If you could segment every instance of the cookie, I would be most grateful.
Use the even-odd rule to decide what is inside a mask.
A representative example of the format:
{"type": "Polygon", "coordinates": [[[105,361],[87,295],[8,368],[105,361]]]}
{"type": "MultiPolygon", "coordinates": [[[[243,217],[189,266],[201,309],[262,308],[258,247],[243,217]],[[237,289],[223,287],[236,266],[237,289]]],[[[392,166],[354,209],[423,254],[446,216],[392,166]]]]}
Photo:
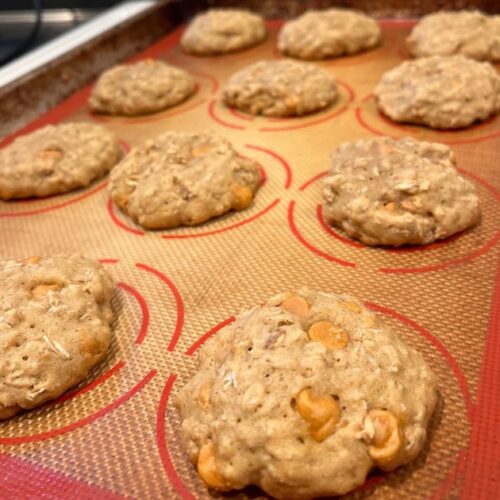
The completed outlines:
{"type": "Polygon", "coordinates": [[[425,445],[428,423],[437,401],[436,378],[420,354],[406,344],[373,313],[351,296],[302,289],[297,293],[286,293],[275,296],[266,303],[241,313],[233,323],[223,328],[200,349],[198,371],[180,391],[176,401],[182,420],[181,433],[189,456],[201,478],[211,488],[224,491],[256,485],[275,498],[303,499],[347,493],[362,484],[371,468],[392,470],[414,459],[425,445]]]}
{"type": "Polygon", "coordinates": [[[404,62],[395,68],[385,73],[375,89],[374,94],[379,110],[394,121],[425,125],[437,129],[454,129],[468,126],[479,120],[484,120],[500,110],[500,78],[491,64],[477,61],[458,56],[435,56],[404,62]]]}
{"type": "Polygon", "coordinates": [[[311,64],[286,60],[277,61],[261,61],[253,64],[233,75],[223,88],[223,101],[229,106],[254,115],[261,115],[273,117],[284,117],[305,115],[325,108],[333,103],[337,98],[337,86],[334,78],[326,71],[311,64]]]}
{"type": "Polygon", "coordinates": [[[479,60],[500,61],[500,15],[489,16],[477,11],[441,11],[423,17],[413,29],[406,41],[410,53],[415,57],[420,57],[436,55],[449,55],[460,54],[467,57],[479,60]]]}
{"type": "Polygon", "coordinates": [[[181,46],[186,52],[197,55],[212,55],[223,54],[242,50],[253,46],[263,41],[267,33],[263,18],[258,15],[245,10],[235,9],[211,9],[196,16],[183,33],[181,40],[181,46]]]}
{"type": "Polygon", "coordinates": [[[10,418],[22,410],[34,408],[57,397],[86,378],[89,372],[105,355],[110,344],[111,336],[113,281],[101,264],[75,255],[43,258],[33,257],[21,262],[11,260],[0,262],[0,335],[0,419],[10,418]]]}
{"type": "Polygon", "coordinates": [[[317,60],[353,54],[369,49],[379,44],[381,40],[381,30],[375,20],[356,10],[334,8],[320,11],[316,10],[308,11],[296,19],[286,22],[278,36],[278,49],[285,54],[296,58],[310,60],[317,60]]]}
{"type": "Polygon", "coordinates": [[[86,186],[109,171],[121,158],[121,147],[111,132],[101,126],[88,123],[65,123],[58,125],[48,125],[36,131],[18,138],[9,145],[0,150],[0,199],[8,200],[15,198],[42,197],[70,191],[86,186]]]}
{"type": "Polygon", "coordinates": [[[176,105],[184,101],[196,91],[196,85],[193,77],[183,70],[160,61],[150,59],[131,64],[118,65],[104,72],[99,78],[90,95],[89,104],[91,110],[97,113],[105,113],[113,115],[120,115],[135,116],[158,112],[176,105]]]}
{"type": "Polygon", "coordinates": [[[172,228],[183,225],[192,226],[203,222],[232,210],[243,210],[249,206],[260,183],[260,178],[257,165],[251,160],[240,157],[227,140],[209,133],[190,133],[168,132],[138,147],[134,148],[111,173],[111,195],[117,206],[139,224],[147,229],[172,228]]]}
{"type": "Polygon", "coordinates": [[[473,185],[459,174],[456,168],[454,155],[448,147],[441,144],[414,140],[410,138],[396,139],[384,137],[341,144],[333,153],[330,175],[325,179],[323,193],[324,204],[323,209],[325,219],[330,224],[339,226],[350,236],[368,245],[381,245],[398,246],[406,244],[426,244],[448,237],[477,223],[480,217],[479,200],[473,185]]]}

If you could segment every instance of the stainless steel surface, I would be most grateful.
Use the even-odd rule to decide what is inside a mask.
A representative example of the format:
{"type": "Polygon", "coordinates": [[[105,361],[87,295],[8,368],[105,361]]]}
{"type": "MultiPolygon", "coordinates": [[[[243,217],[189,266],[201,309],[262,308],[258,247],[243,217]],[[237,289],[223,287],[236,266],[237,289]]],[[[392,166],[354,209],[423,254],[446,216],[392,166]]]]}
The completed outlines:
{"type": "MultiPolygon", "coordinates": [[[[62,24],[83,22],[102,12],[102,9],[44,9],[42,18],[44,23],[55,24],[62,24]]],[[[36,15],[34,11],[23,11],[0,11],[0,26],[15,24],[32,24],[36,19],[36,15]]]]}
{"type": "Polygon", "coordinates": [[[136,0],[124,2],[108,10],[87,22],[78,26],[20,57],[0,69],[0,90],[6,86],[15,82],[19,79],[49,64],[64,55],[120,25],[132,19],[150,9],[158,2],[154,0],[136,0]]]}
{"type": "MultiPolygon", "coordinates": [[[[80,24],[100,14],[103,10],[91,9],[44,9],[42,15],[40,28],[34,40],[25,48],[24,54],[43,44],[53,39],[80,24]]],[[[0,60],[7,56],[23,43],[29,35],[35,25],[37,16],[33,10],[28,11],[0,11],[0,60]]]]}

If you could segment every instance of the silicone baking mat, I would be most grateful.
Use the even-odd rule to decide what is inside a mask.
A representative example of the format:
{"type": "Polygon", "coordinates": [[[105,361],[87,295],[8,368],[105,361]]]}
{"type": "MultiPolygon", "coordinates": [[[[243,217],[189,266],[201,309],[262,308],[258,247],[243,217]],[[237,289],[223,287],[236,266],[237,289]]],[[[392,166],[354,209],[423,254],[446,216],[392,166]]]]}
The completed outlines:
{"type": "MultiPolygon", "coordinates": [[[[75,251],[102,261],[116,280],[114,339],[108,356],[81,385],[54,402],[0,424],[0,496],[48,498],[211,498],[186,457],[179,438],[180,422],[173,403],[177,391],[194,372],[197,349],[241,309],[261,302],[274,293],[302,286],[354,294],[389,321],[405,340],[420,350],[438,375],[441,398],[431,424],[429,444],[415,462],[390,474],[374,473],[353,496],[381,498],[494,498],[499,491],[500,451],[497,434],[500,405],[499,255],[500,221],[500,177],[498,170],[500,143],[500,116],[454,133],[393,124],[378,115],[370,92],[383,73],[407,57],[403,43],[412,23],[401,21],[382,21],[384,43],[377,49],[355,56],[316,63],[337,77],[341,97],[331,109],[303,118],[281,120],[251,117],[225,108],[220,101],[221,86],[233,72],[256,60],[279,58],[275,45],[279,23],[269,23],[270,35],[265,44],[234,55],[200,58],[183,54],[178,45],[180,29],[135,58],[158,57],[192,72],[198,84],[197,94],[181,105],[162,113],[140,118],[108,118],[91,116],[85,106],[90,87],[82,90],[21,132],[49,123],[75,120],[98,121],[116,132],[125,149],[167,130],[193,131],[212,130],[229,138],[243,155],[256,159],[262,169],[263,183],[251,208],[193,228],[146,232],[121,213],[108,198],[107,179],[100,179],[87,189],[46,199],[0,203],[1,257],[20,258],[32,255],[75,251]],[[478,226],[455,237],[425,247],[393,249],[365,248],[324,223],[321,210],[321,183],[329,165],[329,151],[343,141],[383,134],[436,140],[453,146],[461,172],[476,185],[482,204],[482,221],[478,226]]],[[[234,494],[234,498],[263,497],[257,488],[234,494]]]]}

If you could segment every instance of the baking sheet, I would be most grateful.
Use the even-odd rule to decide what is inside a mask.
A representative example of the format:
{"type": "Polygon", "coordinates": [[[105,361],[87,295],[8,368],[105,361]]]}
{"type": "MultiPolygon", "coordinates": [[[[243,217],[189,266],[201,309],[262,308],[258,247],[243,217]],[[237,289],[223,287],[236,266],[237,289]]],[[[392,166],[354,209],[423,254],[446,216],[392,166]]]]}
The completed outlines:
{"type": "MultiPolygon", "coordinates": [[[[353,497],[396,498],[495,498],[500,468],[500,447],[495,443],[500,409],[498,394],[500,374],[499,290],[500,184],[498,165],[500,146],[500,116],[459,132],[431,131],[420,127],[395,125],[380,117],[370,95],[381,74],[407,57],[403,41],[412,24],[405,21],[382,21],[384,43],[378,49],[355,56],[317,63],[338,77],[340,101],[324,112],[302,118],[281,120],[252,117],[228,110],[219,101],[221,86],[231,74],[253,61],[280,57],[274,47],[280,22],[269,22],[270,36],[264,44],[240,53],[217,57],[199,58],[183,54],[177,45],[181,28],[133,59],[158,57],[194,73],[198,84],[197,94],[180,106],[154,115],[133,119],[90,116],[85,104],[90,87],[82,90],[20,132],[24,133],[48,123],[78,120],[102,122],[116,132],[125,149],[167,130],[194,131],[211,130],[229,138],[241,153],[259,162],[266,178],[251,208],[193,228],[147,232],[135,225],[110,202],[105,178],[85,189],[43,200],[0,202],[0,254],[3,258],[76,251],[102,261],[116,280],[114,339],[108,356],[81,385],[53,403],[0,424],[1,496],[49,498],[211,498],[186,457],[179,438],[180,423],[173,402],[176,392],[194,372],[196,351],[205,340],[232,319],[232,315],[278,292],[302,286],[354,294],[387,319],[407,342],[419,349],[438,375],[441,398],[431,424],[431,437],[422,455],[413,463],[390,474],[374,473],[353,497]],[[321,212],[321,179],[327,170],[330,150],[342,141],[384,134],[434,140],[452,145],[460,170],[477,185],[483,212],[481,225],[454,238],[425,247],[395,250],[364,248],[324,224],[321,212]]],[[[250,489],[228,497],[263,497],[257,489],[250,489]]]]}

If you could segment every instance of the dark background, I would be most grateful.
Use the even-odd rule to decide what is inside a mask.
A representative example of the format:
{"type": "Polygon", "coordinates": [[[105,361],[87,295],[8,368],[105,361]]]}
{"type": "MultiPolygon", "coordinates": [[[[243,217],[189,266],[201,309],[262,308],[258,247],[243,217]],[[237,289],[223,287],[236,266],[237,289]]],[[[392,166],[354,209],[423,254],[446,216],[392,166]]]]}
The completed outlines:
{"type": "Polygon", "coordinates": [[[120,0],[39,0],[35,2],[31,0],[0,0],[0,66],[12,61],[30,50],[51,40],[59,35],[88,20],[107,9],[120,2],[120,0]],[[37,26],[34,6],[38,4],[44,10],[41,21],[37,26]]]}
{"type": "MultiPolygon", "coordinates": [[[[49,8],[83,8],[87,9],[104,8],[112,6],[118,3],[121,0],[44,0],[44,7],[49,8]]],[[[32,9],[33,5],[32,0],[0,0],[0,11],[7,10],[11,10],[32,9]]]]}

